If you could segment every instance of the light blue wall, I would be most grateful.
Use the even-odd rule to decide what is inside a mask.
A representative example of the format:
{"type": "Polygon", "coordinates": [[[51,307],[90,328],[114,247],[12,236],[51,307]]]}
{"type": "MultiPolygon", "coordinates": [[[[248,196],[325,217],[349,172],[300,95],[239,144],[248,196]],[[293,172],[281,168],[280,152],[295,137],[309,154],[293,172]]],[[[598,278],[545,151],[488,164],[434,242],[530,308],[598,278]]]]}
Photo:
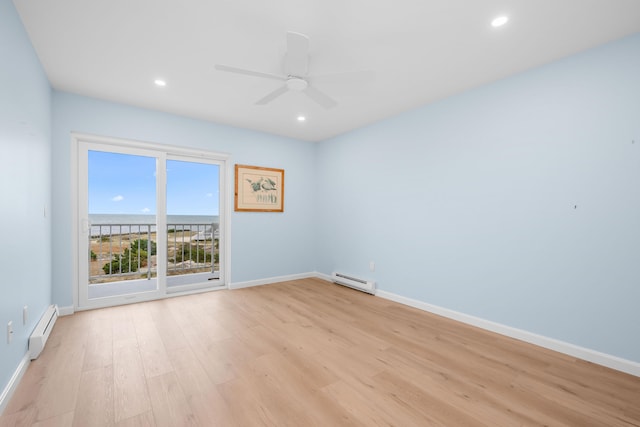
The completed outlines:
{"type": "Polygon", "coordinates": [[[620,357],[640,362],[640,91],[640,35],[634,36],[407,113],[318,144],[317,175],[319,190],[318,271],[328,274],[337,270],[374,279],[383,290],[620,357]],[[370,260],[376,261],[375,273],[368,270],[370,260]]]}
{"type": "Polygon", "coordinates": [[[0,283],[0,394],[5,387],[27,351],[28,337],[51,300],[51,180],[50,118],[51,102],[51,90],[42,68],[14,7],[10,0],[0,0],[0,82],[0,237],[0,269],[2,276],[0,283]],[[12,345],[6,343],[6,324],[13,320],[14,334],[12,345]],[[29,318],[27,324],[23,326],[22,311],[26,304],[29,308],[29,318]]]}
{"type": "Polygon", "coordinates": [[[314,180],[315,148],[313,144],[238,128],[211,123],[55,91],[53,98],[53,222],[53,301],[62,306],[71,306],[73,302],[71,255],[71,172],[75,166],[70,164],[71,131],[202,149],[232,154],[231,163],[246,164],[285,169],[285,213],[232,213],[231,279],[233,283],[315,271],[314,236],[314,200],[307,187],[314,180]]]}

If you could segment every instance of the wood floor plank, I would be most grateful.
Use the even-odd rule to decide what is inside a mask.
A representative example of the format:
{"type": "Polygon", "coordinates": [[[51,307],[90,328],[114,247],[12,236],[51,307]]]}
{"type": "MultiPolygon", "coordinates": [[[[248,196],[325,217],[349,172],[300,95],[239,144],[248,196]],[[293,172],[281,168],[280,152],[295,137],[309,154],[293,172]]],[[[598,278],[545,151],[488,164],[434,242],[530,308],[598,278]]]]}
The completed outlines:
{"type": "Polygon", "coordinates": [[[10,413],[6,411],[0,418],[0,427],[28,427],[33,425],[35,421],[36,414],[36,410],[35,405],[29,405],[26,409],[15,411],[10,413]]]}
{"type": "Polygon", "coordinates": [[[351,419],[348,412],[337,406],[321,391],[320,386],[304,371],[291,364],[282,354],[276,353],[262,356],[252,362],[246,377],[260,394],[260,401],[270,401],[269,406],[278,411],[278,418],[282,420],[286,419],[289,425],[299,426],[303,425],[308,426],[316,425],[320,426],[333,425],[361,425],[358,421],[351,419]]]}
{"type": "MultiPolygon", "coordinates": [[[[94,330],[88,335],[83,364],[82,371],[89,371],[109,366],[113,364],[113,340],[112,336],[106,336],[98,329],[94,330]]],[[[105,331],[111,332],[111,325],[106,321],[105,331]]]]}
{"type": "Polygon", "coordinates": [[[193,395],[188,397],[188,402],[200,426],[231,426],[238,425],[234,423],[233,416],[226,402],[218,390],[216,386],[212,387],[209,391],[193,395]]]}
{"type": "Polygon", "coordinates": [[[184,347],[184,348],[169,350],[168,355],[181,386],[184,392],[187,397],[207,392],[214,388],[215,384],[209,377],[206,370],[203,366],[198,358],[190,347],[184,347]]]}
{"type": "Polygon", "coordinates": [[[34,423],[32,427],[71,427],[73,422],[74,414],[72,411],[67,413],[56,416],[34,423]]]}
{"type": "MultiPolygon", "coordinates": [[[[409,407],[399,399],[403,398],[404,394],[395,395],[387,393],[380,389],[370,378],[356,377],[348,377],[343,380],[355,393],[356,398],[355,403],[362,398],[372,403],[378,409],[374,414],[383,413],[383,419],[391,419],[393,425],[400,426],[445,426],[440,423],[432,416],[425,416],[413,408],[409,407]]],[[[339,402],[341,406],[348,408],[352,405],[351,401],[348,397],[345,401],[339,402]]],[[[477,425],[481,426],[483,425],[480,421],[477,425]]]]}
{"type": "Polygon", "coordinates": [[[73,418],[73,425],[79,427],[87,426],[98,427],[110,427],[115,424],[114,405],[114,387],[113,364],[109,366],[88,371],[83,371],[81,375],[79,393],[75,409],[75,415],[73,418]]]}
{"type": "Polygon", "coordinates": [[[114,345],[114,363],[113,367],[114,385],[114,410],[116,423],[131,417],[142,414],[151,410],[151,407],[148,394],[144,369],[137,345],[137,341],[133,340],[125,341],[120,340],[118,345],[114,345]]]}
{"type": "Polygon", "coordinates": [[[542,426],[640,426],[640,378],[626,374],[317,279],[305,279],[236,290],[225,290],[79,313],[59,319],[41,356],[31,363],[0,419],[0,427],[57,425],[96,426],[157,426],[161,425],[240,426],[542,426]]]}
{"type": "Polygon", "coordinates": [[[196,354],[200,359],[202,364],[207,372],[209,377],[215,384],[219,384],[235,378],[245,369],[248,362],[258,355],[251,352],[251,347],[244,344],[239,338],[234,337],[217,342],[213,345],[208,347],[204,353],[196,354]]]}
{"type": "Polygon", "coordinates": [[[321,390],[329,399],[349,413],[352,418],[361,422],[366,426],[382,426],[389,427],[398,425],[407,426],[415,425],[411,418],[402,420],[402,414],[387,414],[382,411],[380,406],[364,396],[344,381],[338,381],[328,385],[321,390]]]}
{"type": "Polygon", "coordinates": [[[52,332],[45,348],[36,360],[31,361],[28,370],[28,375],[24,375],[14,394],[13,398],[9,402],[4,412],[5,415],[26,411],[32,409],[33,418],[35,418],[36,412],[36,400],[32,396],[37,396],[47,380],[57,368],[55,361],[61,348],[62,328],[58,329],[57,326],[52,332]]]}
{"type": "Polygon", "coordinates": [[[109,308],[112,315],[112,320],[111,324],[114,348],[117,347],[120,341],[125,341],[136,340],[135,324],[132,320],[131,313],[131,305],[126,305],[124,306],[109,308]]]}
{"type": "Polygon", "coordinates": [[[150,411],[122,420],[116,423],[116,427],[155,427],[156,423],[152,411],[150,411]]]}
{"type": "Polygon", "coordinates": [[[242,377],[239,377],[217,385],[217,389],[228,407],[233,426],[253,426],[260,427],[264,426],[273,427],[281,425],[287,425],[288,421],[279,416],[280,412],[279,405],[272,405],[271,401],[262,398],[258,389],[253,382],[242,377]]]}
{"type": "Polygon", "coordinates": [[[517,396],[517,391],[513,388],[514,373],[505,375],[490,369],[483,369],[475,373],[476,367],[452,364],[451,366],[436,363],[424,357],[395,348],[389,348],[377,354],[376,358],[384,362],[393,369],[394,374],[403,381],[408,381],[429,393],[444,396],[459,409],[469,415],[482,420],[491,420],[494,425],[508,424],[512,421],[523,425],[556,424],[558,420],[548,416],[545,412],[536,411],[530,407],[511,406],[513,395],[517,396]],[[471,376],[468,372],[474,372],[471,376]]]}
{"type": "Polygon", "coordinates": [[[38,392],[37,399],[37,412],[36,421],[42,421],[71,412],[75,409],[78,390],[85,352],[84,342],[87,336],[86,330],[80,323],[69,328],[69,335],[65,336],[60,344],[61,348],[52,362],[54,367],[50,369],[47,376],[38,392]]]}
{"type": "Polygon", "coordinates": [[[149,304],[149,311],[152,317],[164,346],[167,351],[188,346],[186,339],[171,309],[172,306],[168,300],[158,301],[158,304],[149,304]]]}
{"type": "Polygon", "coordinates": [[[368,350],[363,350],[356,348],[351,348],[341,352],[327,351],[322,351],[314,358],[330,371],[343,380],[347,378],[368,378],[390,368],[389,366],[379,359],[375,357],[375,353],[368,350]]]}
{"type": "Polygon", "coordinates": [[[161,427],[188,426],[197,426],[198,422],[187,400],[176,376],[174,372],[170,372],[165,374],[155,376],[147,380],[148,390],[156,424],[161,427]]]}
{"type": "Polygon", "coordinates": [[[134,319],[138,347],[145,371],[145,376],[149,378],[171,372],[173,368],[169,360],[164,343],[156,327],[155,321],[141,320],[134,319]]]}
{"type": "MultiPolygon", "coordinates": [[[[478,420],[455,406],[447,395],[442,395],[427,388],[418,387],[413,383],[387,371],[383,371],[371,378],[370,386],[379,394],[387,397],[392,400],[406,412],[415,413],[418,418],[422,418],[430,424],[449,426],[478,426],[478,420]]],[[[499,425],[499,420],[491,420],[493,423],[486,425],[499,425]]]]}
{"type": "Polygon", "coordinates": [[[170,350],[168,353],[175,370],[176,377],[184,393],[184,395],[199,425],[205,426],[212,425],[218,425],[222,426],[233,425],[232,421],[233,417],[223,398],[218,391],[217,387],[207,374],[200,361],[193,352],[189,346],[185,348],[170,350]]]}

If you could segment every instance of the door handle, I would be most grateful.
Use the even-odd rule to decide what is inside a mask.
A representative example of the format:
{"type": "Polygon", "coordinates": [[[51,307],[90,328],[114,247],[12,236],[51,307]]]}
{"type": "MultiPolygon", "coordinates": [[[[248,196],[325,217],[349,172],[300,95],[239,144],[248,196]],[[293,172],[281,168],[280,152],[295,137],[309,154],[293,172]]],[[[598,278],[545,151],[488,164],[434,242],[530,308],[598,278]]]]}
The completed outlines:
{"type": "Polygon", "coordinates": [[[90,231],[90,224],[88,220],[89,219],[83,218],[81,221],[81,231],[86,234],[88,234],[90,231]]]}

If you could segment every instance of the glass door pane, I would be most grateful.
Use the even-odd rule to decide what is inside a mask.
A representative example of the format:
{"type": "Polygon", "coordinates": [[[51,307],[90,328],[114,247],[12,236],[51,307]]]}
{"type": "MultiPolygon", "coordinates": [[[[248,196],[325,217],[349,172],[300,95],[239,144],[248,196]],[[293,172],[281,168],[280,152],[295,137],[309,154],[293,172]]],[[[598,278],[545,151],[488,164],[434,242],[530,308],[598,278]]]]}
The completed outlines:
{"type": "Polygon", "coordinates": [[[184,159],[170,159],[166,161],[167,178],[166,193],[167,231],[167,291],[172,291],[217,286],[220,282],[220,165],[184,159]]]}
{"type": "Polygon", "coordinates": [[[138,155],[88,150],[87,168],[88,182],[88,214],[89,224],[87,260],[88,264],[87,293],[88,300],[100,298],[129,295],[144,292],[156,291],[158,287],[157,272],[156,177],[156,158],[138,155]]]}

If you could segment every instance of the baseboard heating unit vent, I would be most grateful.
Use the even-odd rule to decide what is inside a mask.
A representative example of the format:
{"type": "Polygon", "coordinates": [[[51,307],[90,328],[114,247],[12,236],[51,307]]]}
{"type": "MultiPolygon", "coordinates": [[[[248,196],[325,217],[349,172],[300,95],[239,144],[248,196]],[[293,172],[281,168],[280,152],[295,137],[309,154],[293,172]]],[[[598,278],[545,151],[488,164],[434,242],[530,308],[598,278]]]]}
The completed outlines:
{"type": "Polygon", "coordinates": [[[359,290],[372,294],[375,294],[375,282],[353,277],[340,273],[333,272],[332,277],[333,282],[359,290]]]}
{"type": "Polygon", "coordinates": [[[32,333],[29,339],[29,352],[31,360],[35,359],[39,356],[43,349],[53,328],[58,316],[58,307],[55,305],[51,305],[47,309],[32,333]]]}

